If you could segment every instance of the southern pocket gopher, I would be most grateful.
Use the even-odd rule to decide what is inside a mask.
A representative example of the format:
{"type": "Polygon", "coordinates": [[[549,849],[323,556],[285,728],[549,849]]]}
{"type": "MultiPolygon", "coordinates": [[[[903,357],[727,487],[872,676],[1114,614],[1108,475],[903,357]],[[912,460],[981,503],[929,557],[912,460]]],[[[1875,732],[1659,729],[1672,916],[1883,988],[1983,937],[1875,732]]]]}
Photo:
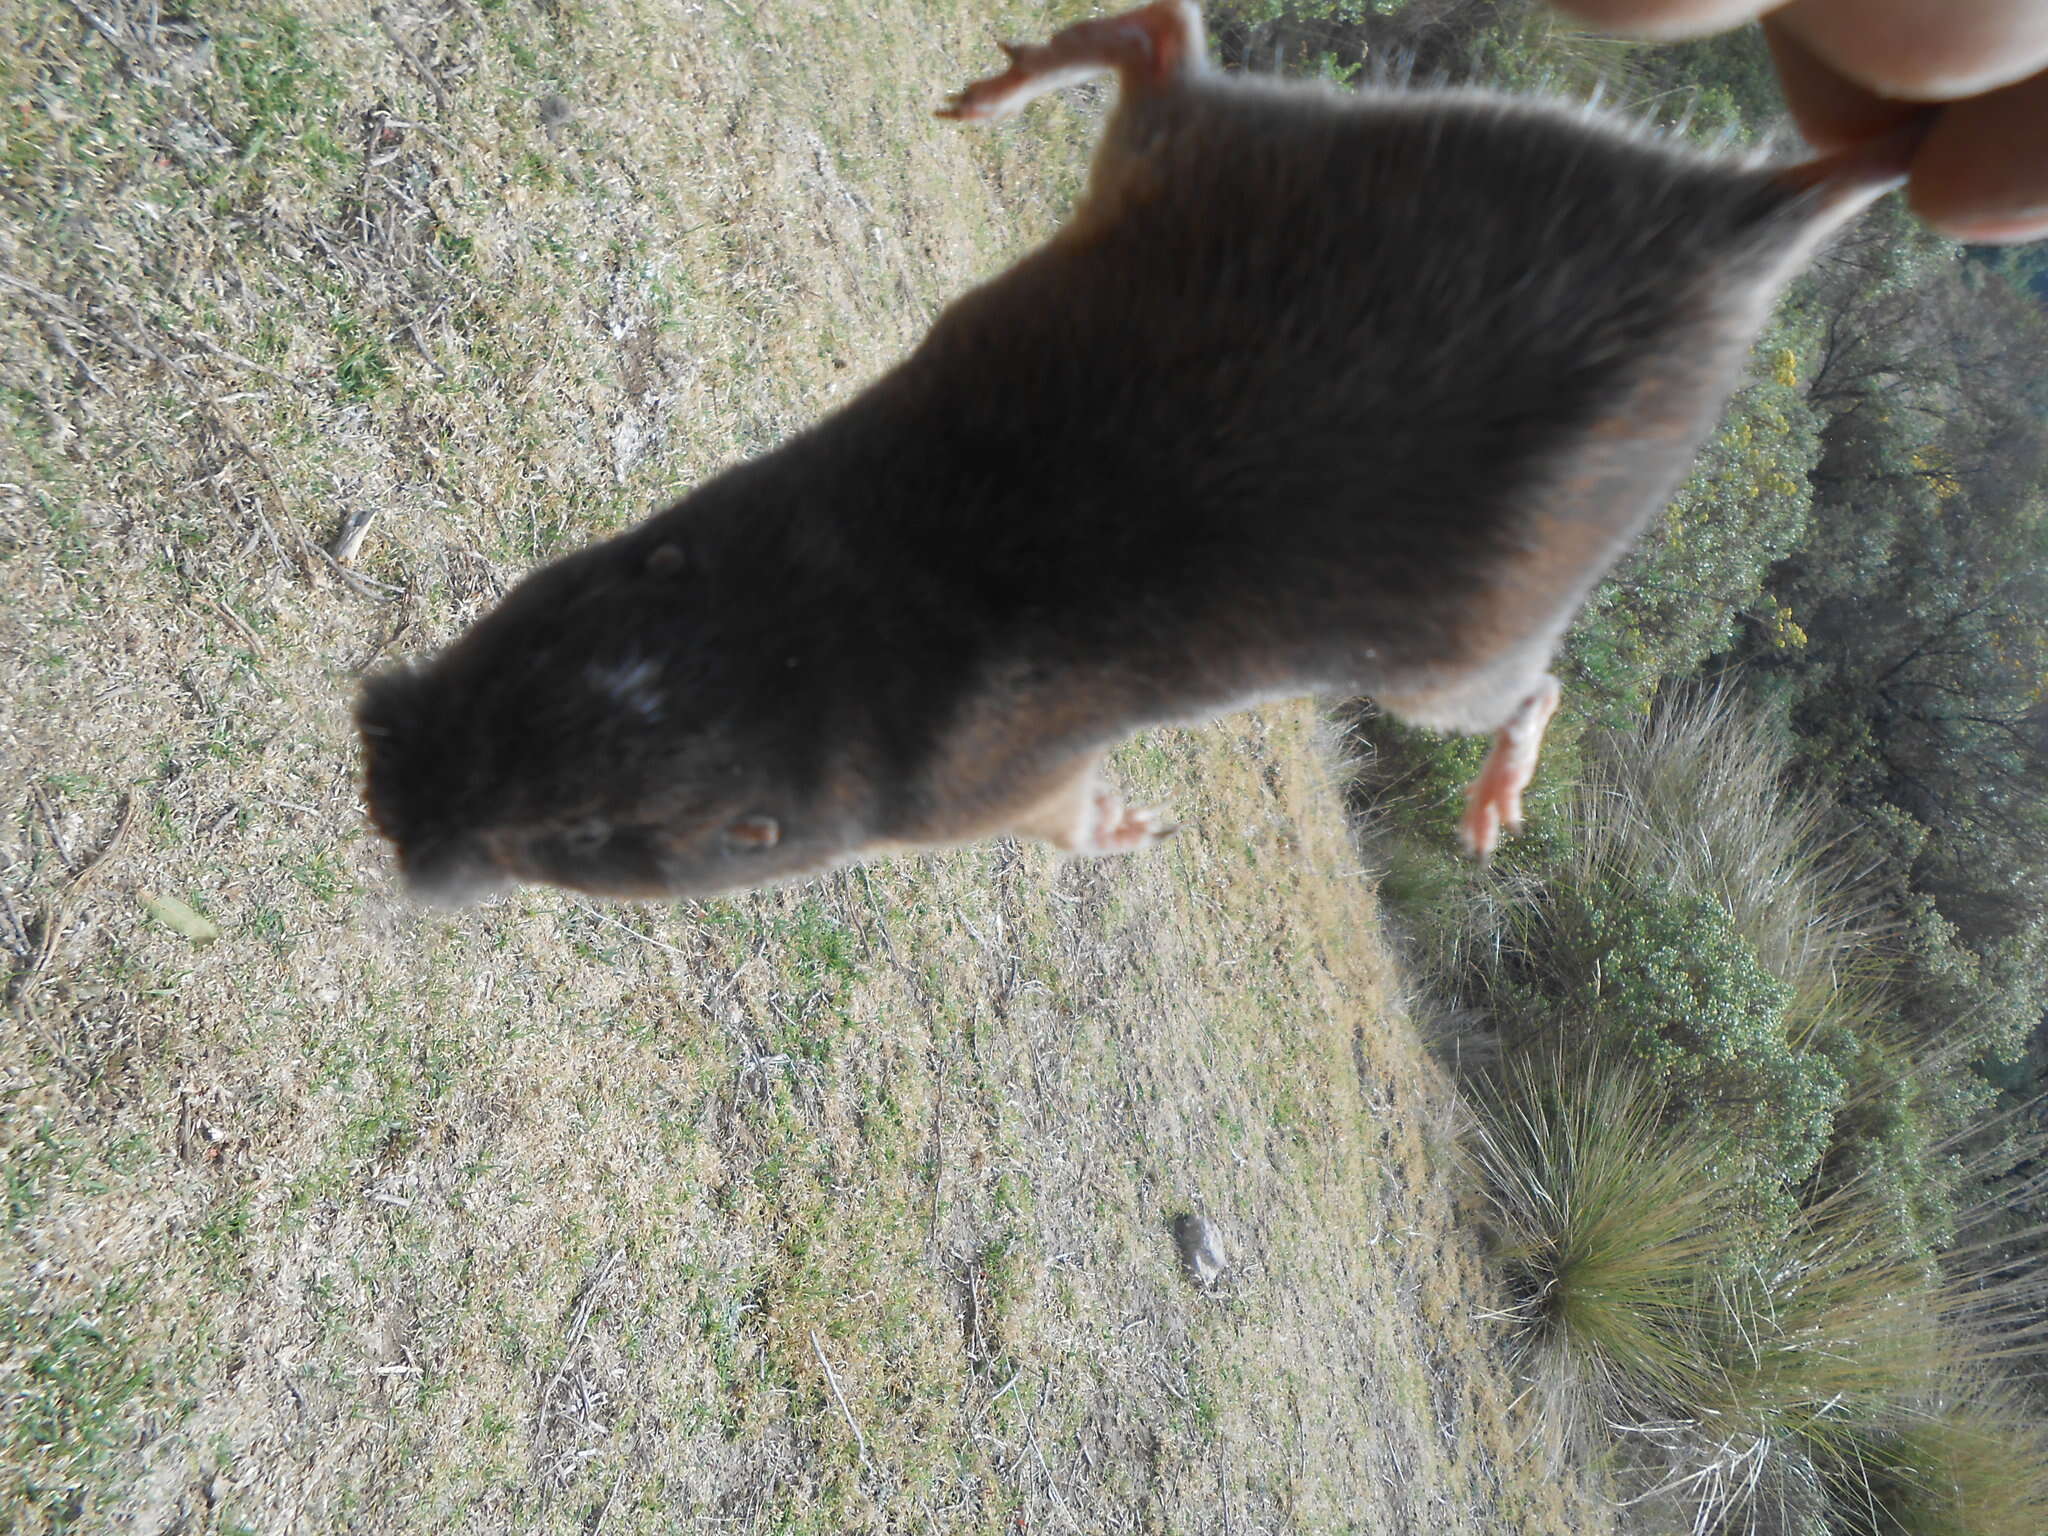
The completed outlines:
{"type": "Polygon", "coordinates": [[[1167,830],[1157,813],[1127,808],[1098,773],[1103,752],[1143,726],[1206,718],[1261,698],[1324,690],[1369,694],[1401,717],[1438,729],[1496,733],[1494,752],[1469,795],[1465,838],[1479,855],[1513,825],[1558,689],[1545,667],[1587,591],[1670,493],[1734,383],[1774,294],[1830,232],[1901,177],[1905,138],[1790,169],[1708,156],[1580,109],[1469,90],[1356,92],[1212,73],[1193,5],[1168,1],[1072,27],[959,95],[942,115],[993,118],[1074,77],[1114,69],[1120,86],[1080,207],[1046,245],[947,308],[917,350],[858,397],[773,453],[725,472],[639,527],[542,568],[430,665],[373,678],[359,703],[370,811],[420,897],[457,901],[519,879],[620,896],[700,895],[789,877],[887,850],[1025,833],[1077,853],[1129,852],[1167,830]]]}

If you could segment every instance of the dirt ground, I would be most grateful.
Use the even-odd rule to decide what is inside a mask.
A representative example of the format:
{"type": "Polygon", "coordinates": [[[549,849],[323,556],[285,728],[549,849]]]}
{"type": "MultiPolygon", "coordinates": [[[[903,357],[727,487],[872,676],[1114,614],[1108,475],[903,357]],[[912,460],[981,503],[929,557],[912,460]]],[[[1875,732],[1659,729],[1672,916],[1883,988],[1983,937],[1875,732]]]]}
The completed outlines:
{"type": "Polygon", "coordinates": [[[930,0],[207,5],[178,18],[146,0],[15,0],[0,17],[0,694],[0,1123],[8,1207],[0,1265],[0,1526],[21,1531],[1552,1531],[1602,1528],[1595,1504],[1543,1464],[1493,1353],[1492,1297],[1454,1220],[1454,1103],[1409,1026],[1332,782],[1326,732],[1305,705],[1144,739],[1117,760],[1127,784],[1183,816],[1177,840],[1128,862],[1063,862],[1007,843],[887,864],[732,902],[630,907],[535,891],[457,915],[405,906],[361,814],[347,710],[361,673],[451,636],[537,560],[629,522],[719,465],[771,445],[911,345],[942,300],[1046,232],[1078,187],[1098,91],[1039,105],[1023,123],[977,134],[932,121],[930,106],[993,61],[990,32],[1031,37],[1075,13],[930,0]],[[1231,1268],[1207,1293],[1179,1273],[1170,1220],[1195,1208],[1214,1218],[1231,1268]]]}

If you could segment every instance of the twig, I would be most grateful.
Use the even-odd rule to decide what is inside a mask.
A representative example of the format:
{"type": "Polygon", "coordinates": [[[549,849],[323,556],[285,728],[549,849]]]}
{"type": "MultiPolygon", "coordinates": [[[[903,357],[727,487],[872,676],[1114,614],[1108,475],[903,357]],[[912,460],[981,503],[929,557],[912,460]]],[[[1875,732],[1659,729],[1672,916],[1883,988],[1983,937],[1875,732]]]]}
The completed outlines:
{"type": "MultiPolygon", "coordinates": [[[[252,466],[268,487],[281,515],[287,505],[281,490],[267,468],[218,403],[202,395],[198,403],[211,419],[212,424],[244,460],[252,466]]],[[[295,563],[286,553],[278,535],[277,529],[259,494],[250,498],[249,504],[255,513],[259,525],[275,557],[287,567],[295,563]]],[[[189,381],[191,375],[174,361],[144,343],[156,359],[189,381]]],[[[296,540],[299,546],[297,563],[301,571],[310,574],[306,542],[302,537],[296,540]]]]}
{"type": "MultiPolygon", "coordinates": [[[[131,315],[137,336],[132,341],[107,326],[102,329],[103,338],[114,342],[159,364],[195,391],[194,406],[207,417],[211,425],[263,480],[281,517],[287,509],[288,501],[269,469],[237,427],[218,397],[209,395],[189,368],[154,345],[148,337],[145,317],[131,306],[131,315]]],[[[295,561],[285,552],[272,519],[258,494],[250,500],[260,528],[279,562],[291,566],[295,561]]],[[[312,574],[310,551],[327,555],[294,530],[298,569],[310,578],[312,574]]],[[[347,583],[361,591],[360,583],[368,579],[343,570],[347,583]]]]}
{"type": "Polygon", "coordinates": [[[86,382],[104,393],[113,393],[112,389],[98,375],[71,344],[60,326],[52,319],[45,317],[40,321],[39,328],[47,342],[62,355],[74,364],[86,382]]]}
{"type": "Polygon", "coordinates": [[[339,565],[352,566],[372,526],[378,518],[380,508],[370,507],[355,509],[345,517],[340,528],[327,547],[330,554],[339,565]]]}
{"type": "Polygon", "coordinates": [[[600,1536],[610,1510],[622,1486],[632,1457],[638,1452],[639,1442],[637,1435],[634,1442],[626,1447],[618,1470],[604,1499],[593,1518],[586,1525],[587,1536],[600,1536]]]}
{"type": "Polygon", "coordinates": [[[75,313],[64,300],[5,271],[0,271],[0,283],[20,291],[71,318],[76,318],[75,313]]]}
{"type": "MultiPolygon", "coordinates": [[[[54,956],[57,944],[79,899],[126,843],[135,819],[135,797],[131,792],[124,800],[116,828],[98,854],[69,878],[52,902],[33,954],[14,977],[9,990],[13,999],[26,1013],[27,1005],[44,969],[54,956]]],[[[68,866],[70,856],[55,832],[54,816],[39,785],[32,787],[33,795],[50,826],[60,856],[68,866]]]]}
{"type": "Polygon", "coordinates": [[[623,1248],[615,1248],[603,1260],[597,1273],[585,1288],[573,1315],[569,1338],[562,1355],[561,1362],[543,1390],[539,1400],[537,1432],[545,1428],[549,1404],[556,1390],[565,1378],[575,1351],[585,1334],[599,1294],[623,1255],[623,1248]]]}
{"type": "Polygon", "coordinates": [[[12,901],[4,888],[0,888],[0,916],[4,916],[13,936],[8,941],[8,947],[18,956],[25,958],[34,950],[28,935],[28,931],[12,901]]]}
{"type": "Polygon", "coordinates": [[[340,563],[326,547],[302,539],[300,546],[306,562],[305,568],[309,576],[313,574],[315,559],[325,564],[322,574],[331,574],[358,596],[374,601],[380,601],[402,594],[403,588],[376,580],[340,563]]]}
{"type": "Polygon", "coordinates": [[[852,1415],[831,1365],[824,1352],[817,1332],[814,1328],[809,1333],[810,1339],[838,1406],[849,1428],[856,1438],[859,1460],[863,1470],[872,1473],[873,1469],[869,1461],[864,1435],[852,1415]]]}
{"type": "Polygon", "coordinates": [[[296,378],[229,350],[196,332],[186,332],[176,338],[191,343],[216,356],[256,373],[263,375],[302,393],[312,393],[312,386],[304,378],[296,378]]]}
{"type": "Polygon", "coordinates": [[[894,949],[885,914],[873,891],[865,867],[856,866],[855,872],[858,876],[867,900],[873,910],[885,949],[894,968],[901,972],[906,972],[894,949]]]}
{"type": "Polygon", "coordinates": [[[935,1248],[940,1209],[940,1198],[943,1181],[945,1145],[943,1131],[943,1116],[947,1075],[947,1058],[940,1056],[935,1091],[932,1130],[932,1186],[929,1203],[927,1249],[935,1248]]]}
{"type": "Polygon", "coordinates": [[[253,630],[242,617],[217,595],[209,595],[207,600],[215,610],[221,614],[249,645],[252,650],[260,652],[262,648],[261,642],[253,630]]]}
{"type": "MultiPolygon", "coordinates": [[[[1026,1419],[1027,1436],[1033,1453],[1046,1479],[1048,1488],[1057,1506],[1076,1531],[1086,1530],[1076,1516],[1051,1472],[1036,1434],[1035,1425],[1037,1413],[1026,1419]]],[[[1049,1377],[1041,1389],[1038,1411],[1043,1411],[1045,1390],[1050,1381],[1049,1377]]]]}
{"type": "Polygon", "coordinates": [[[987,1400],[977,1412],[973,1422],[978,1424],[1006,1394],[1016,1387],[1022,1376],[1022,1367],[1018,1367],[1007,1381],[994,1393],[987,1400]]]}
{"type": "Polygon", "coordinates": [[[73,7],[84,20],[114,46],[116,50],[125,56],[128,51],[127,41],[111,25],[96,15],[79,0],[72,0],[73,7]]]}
{"type": "Polygon", "coordinates": [[[41,784],[32,782],[30,788],[31,796],[35,803],[61,864],[65,866],[68,874],[72,859],[53,809],[41,784]]]}
{"type": "Polygon", "coordinates": [[[634,929],[592,903],[582,902],[576,904],[578,909],[601,924],[614,929],[641,942],[685,961],[689,960],[689,955],[682,949],[634,929]]]}
{"type": "Polygon", "coordinates": [[[409,45],[403,40],[392,23],[386,8],[380,5],[372,8],[371,16],[404,60],[429,88],[443,111],[449,110],[451,99],[445,87],[409,45]]]}

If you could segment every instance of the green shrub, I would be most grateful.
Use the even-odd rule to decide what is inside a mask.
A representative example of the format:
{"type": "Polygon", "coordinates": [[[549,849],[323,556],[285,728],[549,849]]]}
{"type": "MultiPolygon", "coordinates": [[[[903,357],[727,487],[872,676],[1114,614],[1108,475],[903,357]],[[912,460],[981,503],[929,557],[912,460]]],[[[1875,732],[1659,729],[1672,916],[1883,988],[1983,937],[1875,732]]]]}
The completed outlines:
{"type": "Polygon", "coordinates": [[[1819,1051],[1800,1049],[1787,1032],[1792,988],[1769,972],[1720,902],[1657,880],[1626,886],[1617,881],[1559,890],[1541,913],[1543,975],[1534,1006],[1575,1046],[1637,1062],[1678,1111],[1712,1119],[1759,1177],[1762,1202],[1774,1204],[1777,1190],[1806,1181],[1820,1163],[1845,1086],[1836,1064],[1819,1051]]]}
{"type": "Polygon", "coordinates": [[[1815,1179],[1815,1192],[1821,1199],[1852,1187],[1860,1190],[1876,1222],[1897,1236],[1902,1251],[1925,1257],[1948,1244],[1955,1234],[1955,1195],[1963,1171],[1957,1156],[1940,1148],[1942,1126],[1966,1122],[1981,1104],[1981,1093],[1968,1094],[1962,1102],[1930,1103],[1930,1094],[1957,1074],[1914,1059],[1892,1041],[1867,1036],[1845,1036],[1837,1059],[1845,1082],[1844,1101],[1835,1114],[1832,1138],[1815,1179]]]}

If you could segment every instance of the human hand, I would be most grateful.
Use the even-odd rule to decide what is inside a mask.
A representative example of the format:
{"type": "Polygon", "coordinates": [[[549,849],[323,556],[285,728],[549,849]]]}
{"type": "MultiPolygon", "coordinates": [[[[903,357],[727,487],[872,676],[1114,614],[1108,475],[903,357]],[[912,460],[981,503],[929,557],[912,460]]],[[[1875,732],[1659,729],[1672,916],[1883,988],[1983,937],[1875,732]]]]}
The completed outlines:
{"type": "Polygon", "coordinates": [[[1596,25],[1660,40],[1696,36],[1761,17],[1793,117],[1814,147],[1832,151],[1868,140],[1931,106],[1934,119],[1911,164],[1908,197],[1916,212],[1947,235],[1976,243],[2014,243],[2048,236],[2048,5],[2036,0],[1552,0],[1556,5],[1596,25]]]}

